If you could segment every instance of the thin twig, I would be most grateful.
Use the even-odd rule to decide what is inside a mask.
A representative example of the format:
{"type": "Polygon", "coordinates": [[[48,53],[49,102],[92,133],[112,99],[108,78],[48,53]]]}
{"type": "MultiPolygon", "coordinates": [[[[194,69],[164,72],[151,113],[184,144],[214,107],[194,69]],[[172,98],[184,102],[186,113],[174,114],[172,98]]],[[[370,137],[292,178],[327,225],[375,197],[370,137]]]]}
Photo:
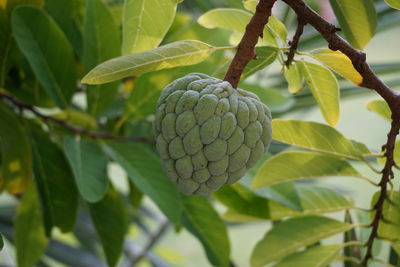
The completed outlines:
{"type": "Polygon", "coordinates": [[[149,237],[149,240],[147,244],[142,250],[142,251],[135,256],[130,262],[130,266],[134,266],[144,257],[148,254],[153,247],[159,240],[164,234],[170,225],[171,224],[167,221],[165,221],[161,223],[158,229],[153,235],[149,237]]]}
{"type": "Polygon", "coordinates": [[[256,58],[255,49],[258,39],[263,37],[263,32],[264,28],[268,21],[268,19],[271,14],[271,10],[276,0],[260,0],[256,8],[256,11],[252,18],[246,27],[246,30],[240,42],[236,53],[232,61],[224,78],[225,81],[228,81],[235,89],[238,86],[242,72],[243,72],[246,66],[251,60],[256,58]]]}
{"type": "Polygon", "coordinates": [[[375,215],[371,224],[372,230],[368,240],[366,244],[367,252],[362,262],[362,266],[367,266],[369,260],[373,259],[372,250],[374,241],[377,237],[379,223],[383,217],[383,206],[384,202],[387,197],[387,185],[393,176],[392,169],[396,166],[393,157],[396,138],[399,132],[400,126],[400,98],[399,94],[390,89],[372,70],[366,61],[366,53],[355,49],[346,41],[336,33],[339,29],[325,20],[305,3],[303,0],[282,0],[294,10],[299,18],[313,26],[324,38],[328,43],[329,48],[335,51],[339,50],[351,60],[354,67],[360,74],[363,80],[360,86],[374,90],[387,102],[392,112],[392,121],[390,130],[387,141],[383,148],[385,152],[386,162],[382,172],[381,180],[379,184],[380,188],[380,195],[374,207],[375,215]]]}
{"type": "Polygon", "coordinates": [[[51,122],[67,129],[76,134],[81,135],[87,136],[91,138],[98,139],[102,139],[118,141],[123,142],[143,142],[152,144],[155,142],[149,138],[143,137],[130,137],[116,136],[106,132],[91,131],[87,129],[72,124],[65,120],[59,119],[51,116],[45,115],[40,112],[33,106],[22,102],[17,99],[13,96],[2,93],[0,93],[0,99],[6,99],[13,105],[21,110],[28,110],[38,117],[47,122],[51,122]]]}
{"type": "Polygon", "coordinates": [[[285,63],[285,64],[288,68],[292,62],[298,46],[301,36],[303,33],[306,22],[301,18],[303,17],[298,17],[298,23],[296,31],[294,36],[292,40],[289,44],[290,44],[290,49],[288,53],[287,59],[285,63]]]}

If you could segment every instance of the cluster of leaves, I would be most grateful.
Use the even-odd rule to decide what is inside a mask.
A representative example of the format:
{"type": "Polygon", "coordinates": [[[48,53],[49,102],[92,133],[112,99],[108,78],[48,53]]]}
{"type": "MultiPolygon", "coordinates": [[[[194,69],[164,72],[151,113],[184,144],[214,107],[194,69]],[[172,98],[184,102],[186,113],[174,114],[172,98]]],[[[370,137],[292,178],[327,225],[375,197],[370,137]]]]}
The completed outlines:
{"type": "MultiPolygon", "coordinates": [[[[354,209],[353,203],[334,190],[311,184],[295,183],[299,180],[338,176],[347,176],[374,182],[357,171],[349,162],[360,162],[371,166],[377,156],[363,144],[346,138],[334,128],[340,117],[340,91],[344,97],[364,92],[346,82],[343,77],[358,86],[362,80],[346,56],[325,48],[313,50],[321,39],[311,30],[306,32],[301,46],[303,50],[289,67],[284,64],[288,38],[287,26],[293,26],[294,14],[286,6],[282,16],[272,16],[256,49],[257,57],[245,69],[240,87],[255,93],[270,107],[275,117],[317,103],[328,125],[312,122],[276,119],[273,123],[273,143],[270,154],[247,174],[242,183],[224,187],[209,198],[194,196],[182,196],[161,171],[159,158],[152,143],[152,121],[156,103],[163,86],[189,72],[200,72],[222,78],[258,1],[219,1],[218,6],[224,5],[232,7],[212,9],[217,5],[211,1],[197,1],[198,5],[177,0],[132,0],[104,2],[100,0],[0,0],[0,96],[12,97],[0,101],[1,189],[15,196],[9,209],[0,215],[0,231],[15,245],[18,266],[32,266],[39,261],[50,264],[44,253],[53,260],[74,266],[103,266],[102,250],[109,266],[115,266],[125,250],[123,261],[131,262],[135,257],[124,242],[132,225],[139,225],[145,234],[148,230],[143,221],[149,213],[145,203],[140,202],[143,195],[152,200],[163,214],[178,230],[184,227],[202,243],[209,260],[214,266],[228,266],[230,262],[230,246],[226,221],[240,223],[252,221],[275,221],[274,225],[256,245],[251,256],[251,265],[260,266],[274,262],[279,266],[322,266],[339,259],[343,251],[345,259],[359,260],[355,247],[362,245],[354,236],[365,230],[352,223],[350,212],[343,223],[320,214],[354,209]],[[109,166],[116,163],[124,169],[128,178],[129,190],[117,190],[118,185],[109,182],[109,166]],[[319,240],[345,232],[345,243],[321,246],[319,240]],[[47,118],[64,120],[87,133],[79,135],[47,118]],[[204,12],[197,18],[184,11],[177,12],[177,7],[202,8],[204,12]],[[118,137],[150,137],[148,143],[120,142],[118,137]],[[283,74],[265,74],[265,66],[281,63],[283,74]],[[110,133],[116,140],[93,139],[92,133],[110,133]],[[228,208],[221,217],[211,201],[217,201],[228,208]],[[61,242],[55,229],[65,233],[72,232],[70,240],[61,242]],[[273,80],[267,89],[260,81],[273,80]],[[46,115],[40,116],[31,112],[33,108],[46,115]],[[289,145],[298,148],[282,151],[289,145]]],[[[371,1],[346,1],[332,0],[331,4],[346,37],[356,47],[362,49],[372,37],[378,22],[382,19],[381,30],[399,23],[399,16],[382,1],[373,6],[371,1]]],[[[400,253],[398,219],[400,215],[400,193],[392,189],[384,210],[384,220],[379,228],[379,237],[390,240],[394,250],[400,253]]],[[[368,102],[368,108],[390,120],[390,111],[383,101],[368,102]]],[[[391,73],[398,70],[398,64],[374,65],[378,73],[391,73]]],[[[156,266],[160,259],[149,253],[146,257],[156,266]]],[[[396,161],[400,161],[400,151],[396,150],[396,161]]],[[[387,1],[395,8],[397,1],[387,1]]],[[[389,80],[393,84],[399,84],[400,80],[389,80]]]]}

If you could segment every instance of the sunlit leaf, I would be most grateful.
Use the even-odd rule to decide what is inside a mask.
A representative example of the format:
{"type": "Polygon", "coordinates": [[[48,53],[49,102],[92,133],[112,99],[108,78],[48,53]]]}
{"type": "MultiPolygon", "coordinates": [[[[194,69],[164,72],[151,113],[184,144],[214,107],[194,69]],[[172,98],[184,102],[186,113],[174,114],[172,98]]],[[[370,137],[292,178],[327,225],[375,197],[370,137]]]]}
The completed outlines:
{"type": "Polygon", "coordinates": [[[343,244],[339,245],[334,245],[318,246],[312,247],[303,251],[297,252],[292,254],[285,258],[273,267],[294,267],[292,266],[301,267],[312,267],[327,266],[331,263],[336,260],[337,256],[339,256],[340,252],[344,245],[343,244]]]}
{"type": "Polygon", "coordinates": [[[32,156],[30,143],[25,130],[19,118],[9,109],[0,102],[0,137],[1,159],[1,169],[0,176],[4,180],[0,187],[5,188],[11,194],[15,194],[22,193],[26,190],[27,186],[33,177],[32,172],[32,156]]]}
{"type": "Polygon", "coordinates": [[[142,192],[152,199],[158,206],[161,210],[173,223],[178,224],[180,223],[181,215],[183,208],[181,197],[175,184],[166,178],[161,168],[159,159],[154,152],[139,144],[131,143],[108,142],[104,147],[105,150],[110,157],[121,165],[127,172],[131,180],[138,188],[142,192]]]}
{"type": "Polygon", "coordinates": [[[220,218],[218,214],[204,196],[184,196],[183,201],[185,210],[182,224],[195,236],[196,236],[203,245],[208,258],[213,265],[225,267],[229,266],[230,246],[227,230],[225,224],[220,218]]]}
{"type": "Polygon", "coordinates": [[[271,32],[273,35],[280,39],[283,45],[286,45],[287,33],[288,35],[287,30],[284,24],[278,19],[276,17],[271,15],[272,16],[269,16],[267,27],[271,32]]]}
{"type": "Polygon", "coordinates": [[[244,1],[243,2],[243,6],[248,10],[254,13],[256,11],[256,7],[259,1],[260,0],[246,0],[244,1]]]}
{"type": "Polygon", "coordinates": [[[335,51],[328,49],[319,49],[312,51],[309,55],[313,58],[319,61],[343,77],[349,80],[355,84],[358,85],[362,83],[363,79],[362,77],[354,67],[350,59],[346,55],[339,51],[335,51]]]}
{"type": "Polygon", "coordinates": [[[45,251],[48,243],[43,224],[43,221],[40,204],[35,184],[31,183],[19,204],[16,217],[14,230],[15,238],[15,244],[17,255],[17,262],[19,267],[28,267],[35,266],[45,251]]]}
{"type": "Polygon", "coordinates": [[[385,0],[386,3],[393,8],[398,9],[400,10],[400,0],[385,0]]]}
{"type": "MultiPolygon", "coordinates": [[[[207,28],[219,28],[234,31],[240,33],[244,33],[246,29],[246,26],[249,22],[251,20],[252,14],[248,12],[241,9],[231,8],[216,8],[218,9],[213,9],[205,13],[198,18],[198,23],[203,26],[207,28]]],[[[263,34],[263,41],[265,45],[277,46],[275,38],[273,34],[270,29],[266,27],[263,34]]],[[[281,30],[276,30],[275,25],[270,25],[278,32],[281,30]]]]}
{"type": "Polygon", "coordinates": [[[124,56],[109,60],[99,65],[89,72],[82,80],[83,83],[92,84],[101,84],[132,76],[136,76],[144,73],[163,69],[196,64],[204,60],[218,48],[199,41],[189,40],[187,41],[180,41],[173,43],[151,50],[135,54],[124,56]]]}
{"type": "Polygon", "coordinates": [[[304,61],[301,61],[299,65],[302,72],[308,85],[322,112],[324,118],[330,125],[334,126],[338,123],[340,115],[340,96],[339,85],[336,77],[332,74],[330,70],[322,66],[304,61]]]}
{"type": "MultiPolygon", "coordinates": [[[[120,31],[111,14],[106,4],[105,4],[100,0],[88,0],[86,3],[84,21],[83,56],[84,70],[86,74],[97,65],[109,59],[120,56],[120,49],[121,45],[120,38],[120,31]]],[[[90,113],[96,115],[100,113],[110,106],[115,99],[118,92],[118,88],[119,84],[116,82],[104,85],[90,86],[87,87],[87,97],[88,109],[90,113]]]]}
{"type": "Polygon", "coordinates": [[[108,158],[104,155],[102,150],[93,142],[88,140],[66,136],[64,139],[64,150],[72,168],[77,186],[82,197],[89,202],[96,202],[103,198],[107,190],[108,184],[107,168],[108,158]]]}
{"type": "Polygon", "coordinates": [[[379,115],[385,119],[389,121],[392,121],[391,117],[392,113],[387,103],[383,100],[371,100],[373,101],[369,101],[366,105],[367,109],[379,115]]]}
{"type": "Polygon", "coordinates": [[[270,158],[263,164],[254,178],[252,186],[254,188],[258,188],[262,187],[290,181],[298,180],[319,178],[337,176],[345,176],[362,177],[348,162],[335,157],[314,152],[298,151],[288,151],[286,152],[282,152],[270,158]],[[290,164],[290,168],[284,167],[290,164]]]}
{"type": "Polygon", "coordinates": [[[308,121],[275,119],[273,122],[273,139],[277,141],[304,148],[337,156],[356,160],[360,159],[361,155],[365,153],[365,147],[356,146],[339,132],[334,128],[324,124],[308,121]]]}
{"type": "MultiPolygon", "coordinates": [[[[385,201],[383,205],[383,216],[384,220],[379,221],[378,235],[379,237],[390,240],[398,240],[400,237],[400,192],[391,190],[387,192],[388,199],[391,201],[385,201]]],[[[373,207],[381,193],[382,192],[376,192],[372,199],[371,207],[373,207]]],[[[375,212],[370,215],[375,216],[375,212]]]]}
{"type": "Polygon", "coordinates": [[[125,0],[124,3],[122,53],[124,55],[141,52],[147,50],[155,48],[159,45],[173,22],[176,10],[177,1],[165,0],[125,0]]]}
{"type": "Polygon", "coordinates": [[[304,79],[303,75],[300,70],[300,66],[298,65],[301,64],[297,62],[295,63],[290,65],[288,69],[285,69],[284,74],[285,78],[288,83],[288,89],[290,93],[295,94],[299,92],[303,87],[304,79]]]}
{"type": "Polygon", "coordinates": [[[63,232],[68,232],[72,230],[74,226],[78,207],[78,191],[75,184],[73,174],[66,158],[63,152],[58,146],[50,140],[48,135],[39,129],[35,127],[32,129],[33,143],[34,165],[34,174],[41,200],[45,219],[45,226],[47,235],[50,235],[52,227],[57,226],[63,232]]]}
{"type": "Polygon", "coordinates": [[[124,237],[127,230],[128,222],[128,214],[123,200],[117,191],[111,187],[110,187],[107,193],[103,199],[96,203],[89,204],[89,210],[93,223],[100,238],[109,266],[115,266],[121,254],[124,240],[124,237]]]}
{"type": "Polygon", "coordinates": [[[257,244],[252,253],[251,260],[252,266],[258,267],[281,259],[295,252],[300,248],[310,245],[320,240],[348,230],[352,228],[352,225],[340,222],[329,218],[317,216],[308,216],[304,217],[301,217],[289,219],[274,226],[257,244]]]}
{"type": "Polygon", "coordinates": [[[36,76],[49,95],[59,107],[64,108],[68,106],[72,96],[76,89],[76,81],[75,64],[73,51],[67,39],[64,34],[55,22],[43,11],[32,6],[22,6],[15,9],[12,15],[12,26],[13,34],[20,49],[27,59],[31,66],[36,76]]]}
{"type": "Polygon", "coordinates": [[[345,35],[347,40],[357,49],[363,49],[366,45],[372,38],[375,32],[377,25],[377,16],[374,5],[372,0],[330,0],[331,5],[339,23],[341,28],[345,35]]]}

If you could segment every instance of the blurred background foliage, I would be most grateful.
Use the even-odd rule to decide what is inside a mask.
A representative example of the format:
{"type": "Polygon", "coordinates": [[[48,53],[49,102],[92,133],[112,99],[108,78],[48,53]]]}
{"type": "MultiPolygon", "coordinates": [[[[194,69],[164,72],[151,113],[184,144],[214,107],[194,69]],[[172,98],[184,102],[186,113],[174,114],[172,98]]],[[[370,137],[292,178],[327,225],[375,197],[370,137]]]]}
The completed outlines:
{"type": "MultiPolygon", "coordinates": [[[[249,189],[249,182],[265,159],[286,149],[287,145],[274,141],[267,156],[248,173],[241,183],[219,191],[211,198],[183,197],[168,183],[150,183],[148,177],[163,176],[152,144],[108,141],[80,136],[56,123],[39,117],[28,108],[33,107],[47,116],[65,121],[82,129],[108,133],[121,137],[142,137],[152,139],[152,122],[156,102],[162,89],[170,82],[190,72],[201,72],[222,78],[234,51],[219,50],[199,64],[157,71],[107,84],[85,86],[78,81],[99,63],[120,55],[124,0],[0,0],[0,93],[16,99],[19,106],[3,97],[4,101],[0,101],[0,142],[3,151],[0,158],[3,193],[0,198],[0,231],[4,238],[4,247],[0,255],[1,266],[110,266],[202,266],[226,264],[226,259],[233,266],[249,266],[250,253],[261,236],[275,223],[265,211],[267,202],[271,201],[290,214],[297,212],[291,186],[259,189],[252,193],[249,189]],[[43,52],[43,60],[50,60],[49,69],[32,68],[32,57],[43,52]],[[14,8],[26,5],[37,6],[43,13],[20,9],[12,15],[14,8]],[[7,173],[5,162],[11,163],[17,158],[15,169],[22,173],[7,173]],[[246,201],[235,202],[239,193],[246,201]],[[46,80],[48,70],[55,80],[46,80]],[[63,92],[48,91],[55,86],[63,92]],[[41,33],[31,37],[29,31],[41,33]],[[35,177],[35,183],[30,183],[31,177],[35,177]]],[[[250,76],[240,87],[255,92],[271,109],[274,118],[286,118],[323,121],[311,92],[308,87],[293,95],[288,92],[288,84],[282,72],[282,64],[277,60],[266,68],[250,76]]],[[[343,118],[337,127],[345,136],[364,142],[375,153],[379,153],[380,146],[384,143],[388,123],[367,111],[364,106],[369,101],[368,108],[385,116],[381,103],[369,102],[378,98],[370,91],[357,86],[337,75],[340,84],[343,118]]],[[[180,3],[174,20],[161,45],[182,40],[199,40],[215,46],[229,46],[233,43],[232,31],[218,28],[210,29],[201,26],[196,20],[208,10],[225,7],[244,9],[242,0],[188,0],[180,3]]],[[[377,35],[366,49],[368,60],[377,74],[389,85],[396,89],[400,87],[400,57],[398,52],[400,13],[382,1],[374,1],[378,19],[377,35]]],[[[336,177],[320,181],[297,182],[294,189],[308,196],[317,195],[323,191],[336,196],[334,191],[340,193],[341,206],[330,217],[348,222],[367,223],[369,218],[365,213],[355,210],[345,216],[346,207],[357,206],[368,210],[375,188],[358,180],[341,179],[336,177]]],[[[290,8],[278,1],[273,13],[287,27],[289,40],[297,25],[296,16],[290,8]]],[[[306,27],[299,49],[305,51],[327,46],[325,42],[311,27],[306,27]]],[[[307,0],[308,5],[335,24],[335,17],[328,1],[307,0]]],[[[376,255],[397,265],[396,247],[390,249],[388,243],[379,243],[375,248],[376,255]]],[[[380,177],[362,163],[351,163],[364,177],[380,177]]],[[[368,230],[361,228],[356,233],[363,242],[368,236],[368,230]]],[[[301,202],[303,210],[308,206],[301,202]]],[[[341,262],[331,266],[343,266],[341,262]]]]}

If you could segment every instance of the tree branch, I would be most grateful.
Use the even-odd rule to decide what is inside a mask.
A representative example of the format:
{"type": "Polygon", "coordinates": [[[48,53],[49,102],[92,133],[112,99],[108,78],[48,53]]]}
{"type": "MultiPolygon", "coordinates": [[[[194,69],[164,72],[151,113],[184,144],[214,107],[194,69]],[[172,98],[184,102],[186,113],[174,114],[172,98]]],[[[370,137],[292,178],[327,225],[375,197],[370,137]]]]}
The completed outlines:
{"type": "Polygon", "coordinates": [[[390,108],[392,113],[392,120],[390,132],[388,134],[387,143],[382,147],[385,152],[386,162],[382,172],[381,180],[379,184],[380,188],[380,195],[374,207],[375,215],[371,224],[372,230],[368,240],[366,244],[367,252],[361,264],[363,266],[367,266],[369,260],[373,257],[372,252],[373,242],[378,236],[379,223],[383,218],[383,207],[384,203],[387,198],[387,184],[393,176],[392,168],[396,166],[394,159],[394,153],[396,137],[399,133],[400,125],[400,98],[399,94],[390,89],[371,69],[366,60],[366,53],[355,49],[346,41],[337,34],[338,28],[326,21],[313,10],[302,0],[282,0],[291,7],[302,21],[311,25],[321,34],[328,43],[329,48],[333,50],[338,50],[345,54],[352,62],[353,65],[363,78],[363,80],[360,86],[374,90],[386,101],[390,108]]]}
{"type": "Polygon", "coordinates": [[[287,59],[285,63],[288,68],[292,62],[300,40],[301,36],[303,33],[304,27],[306,23],[303,19],[299,17],[298,19],[298,23],[296,31],[294,36],[291,42],[290,43],[290,48],[287,59]]]}
{"type": "Polygon", "coordinates": [[[256,57],[255,51],[255,47],[258,41],[258,37],[263,37],[263,32],[264,28],[268,21],[268,19],[271,14],[271,10],[276,0],[260,0],[257,6],[256,11],[252,18],[246,27],[246,30],[240,42],[236,53],[232,61],[224,78],[224,80],[229,82],[234,88],[237,88],[242,74],[246,66],[250,61],[256,57]]]}
{"type": "Polygon", "coordinates": [[[91,131],[72,124],[67,121],[55,118],[51,116],[45,115],[38,111],[34,106],[23,103],[14,97],[0,92],[0,99],[6,99],[13,105],[21,110],[28,110],[38,117],[47,122],[51,122],[67,129],[74,133],[80,135],[84,135],[96,139],[104,139],[117,141],[124,142],[143,142],[152,144],[155,142],[149,138],[143,137],[130,137],[116,136],[106,132],[101,132],[91,131]]]}

